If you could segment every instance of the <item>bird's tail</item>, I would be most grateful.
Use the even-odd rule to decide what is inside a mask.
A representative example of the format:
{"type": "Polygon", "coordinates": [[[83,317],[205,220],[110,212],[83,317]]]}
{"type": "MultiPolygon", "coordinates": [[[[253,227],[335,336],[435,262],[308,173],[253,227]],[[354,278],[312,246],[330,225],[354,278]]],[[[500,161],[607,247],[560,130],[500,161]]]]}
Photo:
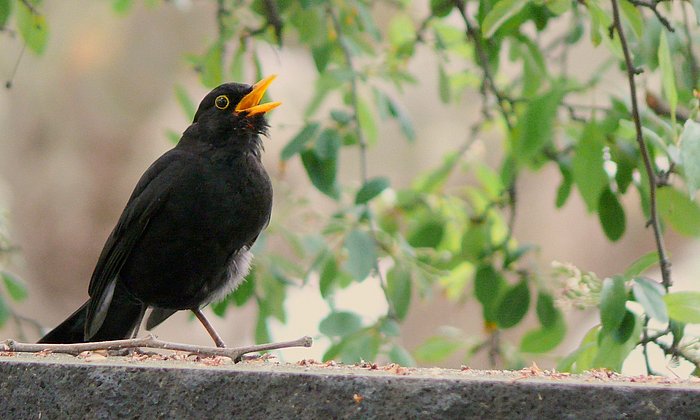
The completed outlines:
{"type": "Polygon", "coordinates": [[[84,304],[64,321],[40,339],[37,343],[76,343],[111,340],[130,338],[132,333],[141,322],[143,315],[142,305],[133,303],[133,300],[122,297],[115,293],[103,324],[95,335],[86,339],[85,334],[85,323],[88,305],[89,301],[84,304]]]}

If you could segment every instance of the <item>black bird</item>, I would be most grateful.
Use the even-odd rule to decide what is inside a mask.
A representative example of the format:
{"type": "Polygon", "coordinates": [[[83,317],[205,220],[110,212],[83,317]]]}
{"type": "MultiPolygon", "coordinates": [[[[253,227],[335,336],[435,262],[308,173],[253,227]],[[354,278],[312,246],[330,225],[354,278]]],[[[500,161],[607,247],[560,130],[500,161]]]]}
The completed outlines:
{"type": "Polygon", "coordinates": [[[95,267],[88,289],[89,300],[67,319],[41,339],[39,343],[71,343],[129,338],[136,335],[147,308],[152,308],[146,327],[151,329],[179,310],[193,310],[219,347],[224,344],[201,312],[201,308],[233,291],[243,280],[248,271],[252,256],[250,248],[269,221],[272,207],[272,185],[260,159],[263,148],[261,135],[266,135],[268,127],[264,114],[278,106],[279,102],[259,103],[274,78],[274,74],[253,85],[228,83],[214,89],[201,101],[192,123],[184,132],[177,145],[154,162],[139,180],[116,226],[108,238],[95,267]]]}

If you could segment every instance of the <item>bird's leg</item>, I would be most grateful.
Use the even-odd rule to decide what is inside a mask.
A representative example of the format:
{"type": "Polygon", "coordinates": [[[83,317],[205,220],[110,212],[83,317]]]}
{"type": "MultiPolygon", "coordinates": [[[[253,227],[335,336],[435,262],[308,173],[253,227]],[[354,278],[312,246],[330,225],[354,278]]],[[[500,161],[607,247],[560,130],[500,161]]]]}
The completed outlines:
{"type": "Polygon", "coordinates": [[[207,331],[213,340],[216,346],[220,348],[226,348],[225,344],[222,339],[204,315],[199,308],[195,309],[192,309],[192,311],[197,318],[207,331]]]}
{"type": "MultiPolygon", "coordinates": [[[[138,320],[134,329],[131,334],[131,339],[136,339],[138,334],[140,330],[140,327],[143,321],[147,307],[147,305],[142,305],[138,320]]],[[[143,354],[143,352],[139,347],[130,348],[126,349],[125,355],[134,356],[134,355],[143,354]]]]}
{"type": "Polygon", "coordinates": [[[138,319],[138,321],[131,335],[131,339],[136,338],[139,332],[140,328],[141,325],[147,309],[147,305],[143,304],[142,304],[140,313],[138,319]]]}

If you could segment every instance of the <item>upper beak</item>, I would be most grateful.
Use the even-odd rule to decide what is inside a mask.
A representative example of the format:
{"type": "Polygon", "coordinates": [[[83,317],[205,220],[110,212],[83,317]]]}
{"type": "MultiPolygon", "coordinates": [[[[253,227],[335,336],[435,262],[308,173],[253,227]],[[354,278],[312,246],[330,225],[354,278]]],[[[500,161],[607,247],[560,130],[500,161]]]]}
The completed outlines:
{"type": "Polygon", "coordinates": [[[252,91],[242,98],[235,109],[236,113],[246,112],[248,117],[259,114],[263,114],[281,105],[281,102],[271,102],[260,104],[265,92],[269,86],[276,77],[277,76],[273,74],[259,81],[252,86],[252,91]]]}

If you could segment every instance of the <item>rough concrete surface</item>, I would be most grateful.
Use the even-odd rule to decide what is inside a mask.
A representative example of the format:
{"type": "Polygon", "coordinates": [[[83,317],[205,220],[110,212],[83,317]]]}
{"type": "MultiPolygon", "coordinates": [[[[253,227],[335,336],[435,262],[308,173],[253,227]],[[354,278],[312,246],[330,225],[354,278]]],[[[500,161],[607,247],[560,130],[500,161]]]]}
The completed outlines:
{"type": "Polygon", "coordinates": [[[0,414],[6,419],[103,418],[201,418],[206,419],[227,418],[264,419],[303,418],[503,418],[590,418],[654,418],[687,419],[700,418],[700,383],[692,380],[681,381],[664,378],[624,378],[604,372],[575,376],[539,370],[535,367],[516,372],[404,368],[393,365],[338,366],[305,361],[295,364],[280,364],[273,361],[251,361],[232,365],[228,359],[191,360],[139,360],[127,357],[101,356],[79,358],[63,355],[5,354],[0,357],[0,414]]]}

